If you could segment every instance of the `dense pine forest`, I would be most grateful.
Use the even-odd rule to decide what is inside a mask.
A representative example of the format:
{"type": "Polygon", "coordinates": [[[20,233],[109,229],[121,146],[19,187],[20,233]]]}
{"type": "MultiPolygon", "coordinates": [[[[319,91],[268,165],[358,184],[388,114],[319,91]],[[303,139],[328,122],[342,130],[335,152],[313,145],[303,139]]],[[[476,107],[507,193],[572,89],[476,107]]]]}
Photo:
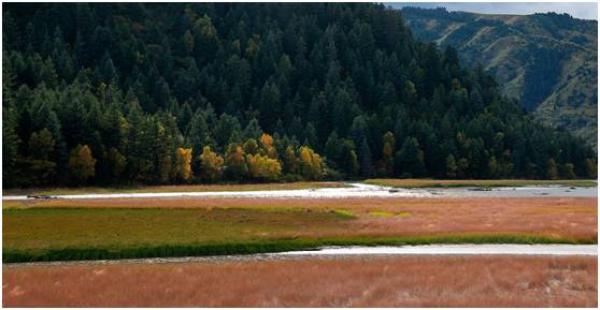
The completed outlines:
{"type": "Polygon", "coordinates": [[[404,177],[471,178],[557,178],[596,177],[597,154],[577,138],[535,123],[518,102],[501,97],[497,83],[479,67],[469,69],[460,66],[457,53],[451,46],[441,50],[434,44],[414,40],[399,11],[375,4],[251,4],[199,3],[185,4],[95,3],[33,4],[3,3],[3,127],[3,187],[79,185],[170,184],[174,183],[309,180],[327,178],[404,177]]]}

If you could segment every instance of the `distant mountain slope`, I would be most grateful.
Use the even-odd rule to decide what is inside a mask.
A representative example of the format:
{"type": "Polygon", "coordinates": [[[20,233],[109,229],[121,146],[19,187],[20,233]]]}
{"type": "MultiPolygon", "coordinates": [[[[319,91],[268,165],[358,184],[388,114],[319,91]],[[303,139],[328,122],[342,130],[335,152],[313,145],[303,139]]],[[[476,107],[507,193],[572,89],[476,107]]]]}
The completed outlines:
{"type": "Polygon", "coordinates": [[[491,15],[460,12],[448,12],[444,9],[403,8],[402,13],[416,38],[426,41],[434,41],[443,46],[451,45],[457,49],[463,63],[468,66],[473,66],[479,63],[498,80],[505,95],[520,99],[523,106],[534,114],[536,118],[548,124],[566,129],[583,138],[596,148],[597,126],[597,21],[575,19],[565,14],[538,14],[522,16],[512,15],[491,15]]]}

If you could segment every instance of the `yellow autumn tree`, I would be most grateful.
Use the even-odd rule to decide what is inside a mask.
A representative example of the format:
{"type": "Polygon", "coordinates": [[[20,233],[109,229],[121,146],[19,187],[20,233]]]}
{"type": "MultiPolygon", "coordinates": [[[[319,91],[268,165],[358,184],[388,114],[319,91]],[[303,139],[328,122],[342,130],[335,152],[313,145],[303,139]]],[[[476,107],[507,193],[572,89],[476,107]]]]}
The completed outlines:
{"type": "Polygon", "coordinates": [[[278,160],[270,158],[266,156],[258,154],[253,155],[251,154],[246,155],[246,160],[248,167],[249,173],[251,177],[256,179],[273,181],[278,180],[281,176],[281,164],[278,160]]]}
{"type": "Polygon", "coordinates": [[[207,181],[211,182],[215,182],[220,179],[223,168],[224,163],[224,159],[216,153],[211,150],[210,146],[205,146],[201,155],[200,156],[202,174],[202,178],[207,181]]]}
{"type": "Polygon", "coordinates": [[[312,166],[312,158],[310,150],[311,149],[305,146],[301,146],[299,153],[300,171],[300,172],[304,177],[311,175],[313,167],[312,166]]]}
{"type": "Polygon", "coordinates": [[[175,160],[174,175],[177,179],[188,182],[187,181],[191,180],[193,175],[191,167],[192,153],[192,148],[177,148],[175,154],[175,160]]]}
{"type": "Polygon", "coordinates": [[[96,159],[93,158],[91,150],[87,145],[81,145],[81,144],[71,151],[68,163],[69,172],[72,179],[77,182],[84,182],[91,177],[95,176],[95,169],[96,159]]]}
{"type": "Polygon", "coordinates": [[[300,172],[302,176],[308,179],[314,180],[322,177],[323,173],[323,165],[321,157],[316,153],[308,146],[302,146],[299,152],[300,172]]]}

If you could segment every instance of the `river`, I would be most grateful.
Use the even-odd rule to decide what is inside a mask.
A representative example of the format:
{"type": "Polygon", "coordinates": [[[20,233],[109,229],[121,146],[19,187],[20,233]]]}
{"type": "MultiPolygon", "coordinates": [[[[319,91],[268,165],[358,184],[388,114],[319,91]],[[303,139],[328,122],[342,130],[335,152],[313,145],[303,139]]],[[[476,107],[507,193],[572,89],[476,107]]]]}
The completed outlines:
{"type": "MultiPolygon", "coordinates": [[[[598,197],[597,187],[590,188],[557,186],[546,186],[479,188],[471,187],[449,188],[424,188],[414,189],[396,188],[358,183],[348,183],[349,187],[345,188],[328,188],[293,190],[249,191],[190,192],[137,193],[84,194],[72,195],[58,195],[44,196],[48,199],[98,199],[131,198],[167,198],[192,197],[255,198],[304,199],[339,198],[370,198],[381,197],[386,198],[419,197],[427,198],[436,197],[553,197],[598,197]]],[[[28,200],[37,198],[22,196],[3,196],[3,200],[28,200]]]]}

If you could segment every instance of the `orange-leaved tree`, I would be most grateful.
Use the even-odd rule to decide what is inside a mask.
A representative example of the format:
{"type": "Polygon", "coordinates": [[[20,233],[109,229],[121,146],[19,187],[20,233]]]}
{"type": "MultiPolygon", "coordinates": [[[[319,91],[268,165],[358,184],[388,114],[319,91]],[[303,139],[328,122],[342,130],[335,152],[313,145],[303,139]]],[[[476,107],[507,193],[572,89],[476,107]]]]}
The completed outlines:
{"type": "Polygon", "coordinates": [[[273,145],[273,138],[271,135],[267,134],[262,134],[260,140],[262,147],[262,155],[265,155],[273,159],[277,159],[277,152],[274,146],[273,145]]]}
{"type": "Polygon", "coordinates": [[[91,149],[87,145],[83,145],[79,144],[78,146],[71,151],[68,163],[68,166],[71,178],[75,181],[80,182],[85,182],[89,178],[95,176],[95,168],[96,160],[92,155],[91,149]]]}
{"type": "Polygon", "coordinates": [[[177,148],[175,154],[175,159],[174,176],[178,179],[186,182],[190,180],[193,175],[191,167],[192,153],[192,148],[177,148]]]}

